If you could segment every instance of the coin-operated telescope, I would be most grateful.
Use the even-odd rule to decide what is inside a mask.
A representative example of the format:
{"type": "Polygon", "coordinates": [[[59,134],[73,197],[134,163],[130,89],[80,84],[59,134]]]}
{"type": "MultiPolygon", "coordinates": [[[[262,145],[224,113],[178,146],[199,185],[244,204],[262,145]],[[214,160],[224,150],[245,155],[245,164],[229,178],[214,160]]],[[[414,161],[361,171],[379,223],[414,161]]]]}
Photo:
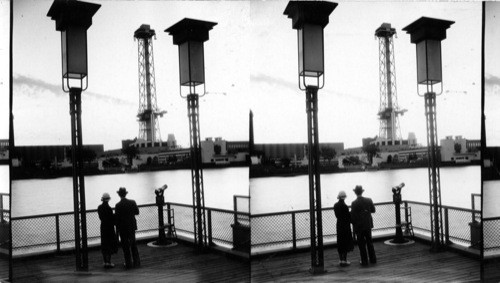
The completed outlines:
{"type": "Polygon", "coordinates": [[[156,205],[164,205],[165,203],[164,196],[164,192],[167,188],[168,186],[166,184],[161,187],[157,189],[155,189],[156,201],[156,205]]]}
{"type": "Polygon", "coordinates": [[[405,186],[405,182],[400,184],[392,188],[393,196],[393,201],[395,205],[396,227],[395,225],[396,231],[395,237],[391,242],[396,244],[400,244],[408,242],[408,240],[403,237],[402,227],[401,222],[401,214],[400,205],[402,201],[401,191],[404,186],[405,186]]]}
{"type": "Polygon", "coordinates": [[[156,204],[158,207],[158,229],[159,235],[157,243],[159,245],[166,245],[167,243],[165,232],[164,215],[163,211],[163,207],[165,203],[164,193],[168,186],[166,184],[161,187],[157,189],[155,189],[156,200],[156,204]]]}
{"type": "Polygon", "coordinates": [[[401,191],[402,189],[405,185],[405,183],[401,183],[401,184],[392,188],[393,196],[393,202],[396,204],[400,204],[402,199],[401,195],[401,191]]]}

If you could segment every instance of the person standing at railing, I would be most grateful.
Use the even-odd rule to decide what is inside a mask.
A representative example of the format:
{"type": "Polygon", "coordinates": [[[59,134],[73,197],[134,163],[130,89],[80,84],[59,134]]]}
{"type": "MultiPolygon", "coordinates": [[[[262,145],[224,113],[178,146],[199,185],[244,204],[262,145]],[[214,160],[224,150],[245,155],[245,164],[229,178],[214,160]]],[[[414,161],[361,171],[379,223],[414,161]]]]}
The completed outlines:
{"type": "Polygon", "coordinates": [[[364,191],[361,185],[357,185],[353,191],[354,191],[357,196],[356,200],[351,203],[351,218],[353,225],[354,232],[356,233],[357,241],[361,259],[359,263],[363,266],[368,266],[368,258],[373,265],[377,262],[374,248],[372,238],[373,219],[371,214],[376,212],[372,199],[363,197],[362,195],[364,191]]]}
{"type": "Polygon", "coordinates": [[[109,204],[110,196],[108,193],[104,193],[101,198],[102,204],[98,206],[98,212],[99,218],[101,222],[100,228],[101,238],[101,249],[103,257],[104,263],[104,268],[111,268],[115,266],[111,261],[111,255],[116,253],[118,249],[118,245],[115,230],[115,221],[113,212],[109,204]]]}
{"type": "Polygon", "coordinates": [[[347,252],[353,251],[354,247],[353,242],[351,228],[351,217],[348,206],[345,203],[346,195],[345,191],[340,191],[338,195],[338,201],[333,207],[337,221],[336,225],[337,235],[337,248],[340,260],[340,267],[350,266],[350,262],[347,259],[347,252]]]}
{"type": "Polygon", "coordinates": [[[136,241],[135,232],[137,229],[137,224],[135,216],[139,214],[139,210],[135,201],[126,198],[127,192],[126,188],[120,187],[117,192],[121,199],[115,206],[115,214],[117,227],[120,237],[125,259],[125,268],[128,269],[134,267],[140,267],[140,260],[136,241]]]}

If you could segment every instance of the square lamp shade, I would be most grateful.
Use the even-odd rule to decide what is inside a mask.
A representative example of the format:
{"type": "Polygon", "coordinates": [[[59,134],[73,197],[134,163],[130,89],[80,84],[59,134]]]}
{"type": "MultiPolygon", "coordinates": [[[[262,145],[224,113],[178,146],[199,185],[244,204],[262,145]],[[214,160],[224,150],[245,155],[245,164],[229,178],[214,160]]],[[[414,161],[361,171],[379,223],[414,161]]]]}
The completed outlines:
{"type": "Polygon", "coordinates": [[[87,30],[92,24],[92,17],[102,5],[72,0],[55,0],[49,10],[47,16],[56,21],[56,30],[61,32],[62,66],[62,74],[63,78],[72,79],[82,79],[86,77],[88,72],[87,61],[87,30]]]}
{"type": "Polygon", "coordinates": [[[292,19],[292,27],[298,31],[298,36],[299,76],[316,77],[320,77],[324,72],[324,47],[323,30],[329,21],[329,16],[337,6],[337,3],[320,1],[290,1],[283,14],[292,19]]]}
{"type": "Polygon", "coordinates": [[[416,43],[417,69],[417,83],[420,84],[431,85],[439,83],[442,81],[442,69],[441,46],[441,41],[446,38],[446,30],[455,22],[451,21],[423,17],[402,29],[411,35],[411,43],[416,43]]]}
{"type": "Polygon", "coordinates": [[[164,31],[173,36],[173,43],[179,46],[179,63],[180,85],[194,87],[205,83],[204,62],[204,42],[209,39],[209,32],[217,23],[185,18],[164,31]]]}

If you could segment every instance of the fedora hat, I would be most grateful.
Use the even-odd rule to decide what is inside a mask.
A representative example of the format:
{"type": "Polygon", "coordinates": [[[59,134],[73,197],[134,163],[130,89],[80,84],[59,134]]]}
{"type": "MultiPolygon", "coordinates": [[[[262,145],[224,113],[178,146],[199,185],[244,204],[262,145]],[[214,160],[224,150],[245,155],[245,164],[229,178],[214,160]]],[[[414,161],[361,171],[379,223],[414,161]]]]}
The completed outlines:
{"type": "Polygon", "coordinates": [[[361,185],[357,185],[353,190],[357,195],[361,194],[365,191],[364,190],[361,185]]]}
{"type": "Polygon", "coordinates": [[[125,187],[120,187],[118,191],[117,190],[118,195],[122,196],[126,196],[124,195],[128,194],[128,192],[125,187]]]}

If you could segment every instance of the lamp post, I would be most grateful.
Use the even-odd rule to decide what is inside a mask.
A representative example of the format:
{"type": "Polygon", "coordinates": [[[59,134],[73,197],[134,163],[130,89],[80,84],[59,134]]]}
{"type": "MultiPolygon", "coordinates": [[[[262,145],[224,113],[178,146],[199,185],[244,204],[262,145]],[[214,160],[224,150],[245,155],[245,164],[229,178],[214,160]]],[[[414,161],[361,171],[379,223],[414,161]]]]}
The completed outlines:
{"type": "Polygon", "coordinates": [[[321,195],[319,164],[319,142],[317,109],[318,111],[317,91],[324,86],[324,49],[323,30],[329,21],[329,16],[336,7],[337,3],[318,1],[290,1],[283,13],[292,19],[292,27],[297,30],[298,38],[298,69],[299,89],[306,91],[306,104],[308,135],[308,153],[309,193],[310,227],[311,257],[311,268],[310,270],[312,274],[319,274],[324,272],[324,262],[321,195]]]}
{"type": "Polygon", "coordinates": [[[443,249],[445,245],[443,230],[443,216],[441,203],[440,182],[440,177],[437,147],[438,140],[437,133],[436,110],[436,96],[442,94],[442,70],[441,41],[446,38],[446,30],[455,22],[425,17],[424,16],[402,29],[411,35],[411,43],[416,44],[417,76],[417,92],[419,96],[424,96],[425,100],[425,108],[427,131],[428,153],[429,196],[430,200],[431,240],[431,251],[439,251],[443,249]],[[439,84],[440,89],[437,95],[434,89],[436,84],[439,84]],[[420,93],[421,88],[423,88],[424,94],[420,93]]]}
{"type": "Polygon", "coordinates": [[[62,87],[64,92],[69,92],[70,100],[71,129],[72,145],[72,168],[75,239],[76,269],[80,271],[88,271],[87,232],[84,177],[82,170],[83,161],[82,156],[81,104],[81,93],[86,89],[88,84],[87,67],[87,38],[86,31],[92,24],[92,17],[97,11],[101,5],[73,0],[55,0],[49,10],[47,16],[56,21],[56,30],[61,32],[62,66],[62,87]]]}
{"type": "Polygon", "coordinates": [[[195,246],[200,250],[205,249],[208,245],[205,215],[204,193],[203,182],[203,173],[201,165],[201,148],[199,118],[199,97],[205,95],[204,49],[204,42],[209,39],[209,32],[217,23],[185,18],[164,31],[173,36],[173,43],[179,46],[179,59],[180,93],[181,97],[186,98],[187,102],[188,114],[190,129],[191,161],[192,159],[191,171],[192,181],[194,237],[195,246]],[[200,94],[199,92],[201,86],[203,87],[200,94]]]}

